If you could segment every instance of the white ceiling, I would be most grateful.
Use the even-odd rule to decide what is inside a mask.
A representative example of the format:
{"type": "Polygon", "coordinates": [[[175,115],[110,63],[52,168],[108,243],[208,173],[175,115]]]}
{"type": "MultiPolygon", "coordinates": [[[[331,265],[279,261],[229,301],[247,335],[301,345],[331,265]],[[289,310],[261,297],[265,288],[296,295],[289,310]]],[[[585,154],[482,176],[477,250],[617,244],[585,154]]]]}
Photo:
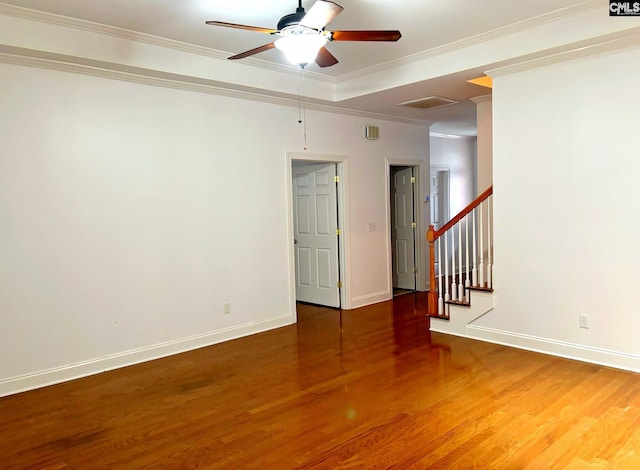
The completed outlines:
{"type": "MultiPolygon", "coordinates": [[[[327,30],[372,29],[399,29],[403,36],[397,43],[335,42],[326,46],[341,62],[333,67],[319,68],[314,64],[308,66],[308,72],[324,75],[336,81],[395,61],[495,30],[516,28],[530,19],[586,3],[590,0],[405,0],[401,1],[379,0],[338,0],[345,10],[327,26],[327,30]]],[[[233,55],[272,41],[273,37],[259,33],[205,25],[206,19],[274,28],[280,17],[295,12],[298,0],[54,0],[4,0],[5,4],[28,8],[121,28],[201,46],[233,55]]],[[[489,94],[489,89],[465,83],[467,79],[483,74],[481,68],[389,89],[332,104],[341,107],[406,118],[438,122],[431,128],[441,132],[470,136],[475,131],[475,107],[467,98],[489,94]],[[420,110],[397,106],[401,102],[434,95],[457,99],[461,104],[438,109],[420,110]]],[[[286,64],[281,53],[274,49],[244,60],[286,64]]],[[[303,6],[308,10],[316,0],[303,0],[303,6]]]]}

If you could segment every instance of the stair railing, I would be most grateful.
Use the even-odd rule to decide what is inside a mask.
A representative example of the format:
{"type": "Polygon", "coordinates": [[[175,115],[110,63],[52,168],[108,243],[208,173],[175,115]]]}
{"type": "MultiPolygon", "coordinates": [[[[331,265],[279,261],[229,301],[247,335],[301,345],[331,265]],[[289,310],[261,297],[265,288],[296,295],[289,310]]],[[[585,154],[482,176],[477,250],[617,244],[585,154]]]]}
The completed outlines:
{"type": "Polygon", "coordinates": [[[427,240],[429,244],[430,268],[430,286],[427,299],[428,303],[427,310],[430,316],[445,317],[444,308],[445,303],[469,305],[469,289],[492,290],[493,284],[492,273],[493,269],[492,222],[492,202],[493,188],[492,185],[449,221],[437,230],[430,224],[427,234],[427,240]],[[438,272],[436,277],[436,259],[438,266],[438,272]]]}

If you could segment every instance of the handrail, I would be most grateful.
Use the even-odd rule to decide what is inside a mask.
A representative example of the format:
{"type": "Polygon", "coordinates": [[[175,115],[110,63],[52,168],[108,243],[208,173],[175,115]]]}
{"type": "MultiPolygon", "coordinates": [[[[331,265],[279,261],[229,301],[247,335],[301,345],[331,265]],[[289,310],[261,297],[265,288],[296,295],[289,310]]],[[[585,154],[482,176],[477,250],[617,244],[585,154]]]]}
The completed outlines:
{"type": "Polygon", "coordinates": [[[474,209],[481,203],[493,194],[493,186],[491,186],[482,193],[448,222],[439,229],[435,231],[434,236],[434,241],[456,224],[474,209]]]}
{"type": "Polygon", "coordinates": [[[429,268],[430,280],[430,288],[427,297],[427,310],[429,315],[437,315],[438,309],[438,295],[435,289],[436,282],[435,273],[435,253],[434,242],[441,236],[454,226],[489,197],[493,194],[493,186],[490,186],[448,222],[436,231],[434,226],[430,224],[427,234],[427,239],[429,246],[429,250],[430,264],[429,268]]]}

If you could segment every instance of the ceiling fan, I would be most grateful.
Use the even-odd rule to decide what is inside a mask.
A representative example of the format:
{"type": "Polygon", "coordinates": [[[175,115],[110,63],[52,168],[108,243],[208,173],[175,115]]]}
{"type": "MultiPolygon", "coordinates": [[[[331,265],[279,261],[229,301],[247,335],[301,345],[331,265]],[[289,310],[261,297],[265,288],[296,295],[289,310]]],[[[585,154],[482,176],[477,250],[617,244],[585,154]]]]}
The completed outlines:
{"type": "Polygon", "coordinates": [[[275,41],[230,57],[231,60],[240,59],[275,48],[282,50],[290,61],[304,68],[309,62],[314,62],[321,67],[327,67],[337,64],[338,60],[324,47],[327,41],[398,41],[402,34],[397,30],[366,30],[344,31],[325,31],[325,26],[330,22],[344,9],[333,1],[317,0],[307,13],[302,6],[302,0],[298,0],[298,6],[295,13],[289,14],[282,17],[277,24],[277,29],[273,29],[216,21],[205,21],[209,25],[241,29],[279,36],[275,41]]]}

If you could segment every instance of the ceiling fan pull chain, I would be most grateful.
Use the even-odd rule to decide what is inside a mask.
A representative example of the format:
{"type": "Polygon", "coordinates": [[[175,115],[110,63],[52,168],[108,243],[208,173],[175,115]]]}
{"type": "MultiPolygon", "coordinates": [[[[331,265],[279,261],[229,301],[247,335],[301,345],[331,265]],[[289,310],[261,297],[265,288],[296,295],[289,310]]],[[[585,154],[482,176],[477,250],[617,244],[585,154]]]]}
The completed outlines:
{"type": "Polygon", "coordinates": [[[302,90],[302,79],[303,81],[302,72],[302,68],[299,72],[298,85],[298,123],[302,123],[302,106],[301,95],[303,91],[302,90]]]}
{"type": "Polygon", "coordinates": [[[307,137],[306,114],[306,108],[304,100],[304,69],[300,68],[299,74],[298,89],[298,123],[303,124],[304,150],[307,151],[307,137]]]}
{"type": "Polygon", "coordinates": [[[307,131],[306,110],[306,104],[304,100],[304,72],[303,68],[301,72],[302,76],[302,99],[303,119],[304,141],[304,149],[306,152],[307,148],[307,131]]]}

